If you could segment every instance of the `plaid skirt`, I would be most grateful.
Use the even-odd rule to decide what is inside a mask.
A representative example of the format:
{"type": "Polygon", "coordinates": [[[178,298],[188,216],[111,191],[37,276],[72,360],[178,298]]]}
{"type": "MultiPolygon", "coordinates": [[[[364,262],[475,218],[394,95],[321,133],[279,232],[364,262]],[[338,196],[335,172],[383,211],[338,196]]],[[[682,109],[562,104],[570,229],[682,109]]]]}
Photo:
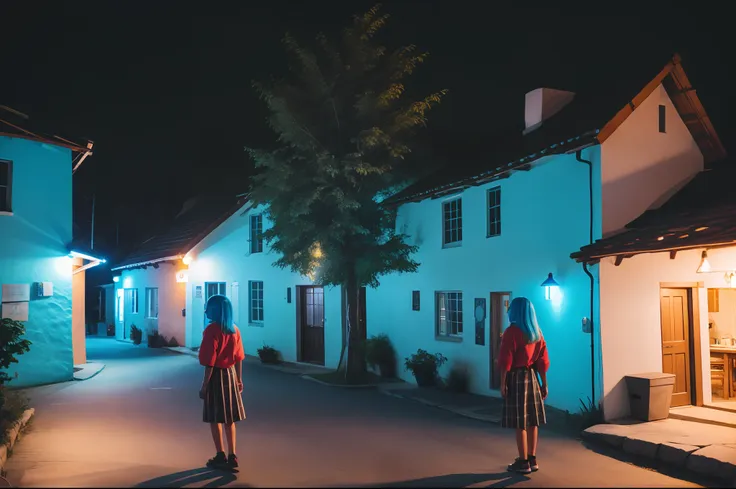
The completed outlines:
{"type": "Polygon", "coordinates": [[[226,369],[213,367],[213,372],[205,391],[203,415],[203,421],[206,423],[221,423],[228,424],[246,419],[246,415],[241,393],[238,391],[237,380],[237,376],[234,365],[226,369]]]}
{"type": "Polygon", "coordinates": [[[506,375],[507,393],[503,408],[501,425],[508,428],[525,429],[531,426],[539,426],[546,423],[546,415],[536,370],[528,368],[517,368],[512,370],[506,375]]]}

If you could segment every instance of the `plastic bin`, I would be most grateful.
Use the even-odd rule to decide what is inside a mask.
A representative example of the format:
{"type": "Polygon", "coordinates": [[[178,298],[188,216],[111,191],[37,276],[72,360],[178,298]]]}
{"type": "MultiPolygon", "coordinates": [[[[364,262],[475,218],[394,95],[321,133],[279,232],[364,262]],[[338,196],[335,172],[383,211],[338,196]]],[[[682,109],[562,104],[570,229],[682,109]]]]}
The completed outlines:
{"type": "Polygon", "coordinates": [[[625,378],[629,396],[631,416],[635,419],[643,421],[651,421],[665,419],[669,416],[672,394],[676,375],[665,373],[643,373],[630,375],[625,378]]]}

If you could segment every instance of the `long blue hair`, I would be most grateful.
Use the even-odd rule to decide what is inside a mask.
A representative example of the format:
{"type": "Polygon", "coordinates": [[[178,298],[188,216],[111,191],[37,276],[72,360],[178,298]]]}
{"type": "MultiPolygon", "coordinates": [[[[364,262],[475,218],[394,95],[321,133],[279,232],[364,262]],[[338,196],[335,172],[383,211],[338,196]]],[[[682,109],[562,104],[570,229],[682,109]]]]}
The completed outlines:
{"type": "Polygon", "coordinates": [[[517,297],[512,300],[508,313],[509,322],[514,324],[521,329],[528,343],[535,343],[541,339],[542,333],[538,323],[534,307],[530,300],[525,297],[517,297]]]}
{"type": "Polygon", "coordinates": [[[235,334],[235,326],[233,322],[233,311],[231,302],[225,295],[213,295],[208,300],[206,304],[205,311],[206,316],[212,321],[218,323],[225,334],[235,334]]]}

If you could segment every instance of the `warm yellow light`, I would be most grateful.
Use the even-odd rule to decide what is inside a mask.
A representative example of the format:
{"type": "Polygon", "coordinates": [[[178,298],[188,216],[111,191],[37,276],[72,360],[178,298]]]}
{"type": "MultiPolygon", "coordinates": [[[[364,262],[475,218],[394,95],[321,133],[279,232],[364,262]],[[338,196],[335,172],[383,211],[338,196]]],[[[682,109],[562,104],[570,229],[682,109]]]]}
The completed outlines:
{"type": "Polygon", "coordinates": [[[712,271],[711,265],[710,264],[707,258],[707,251],[703,251],[701,257],[701,262],[697,270],[697,273],[708,273],[712,271]]]}
{"type": "Polygon", "coordinates": [[[187,253],[182,259],[183,264],[188,266],[189,265],[190,265],[193,260],[191,256],[188,254],[187,253]]]}
{"type": "Polygon", "coordinates": [[[661,236],[657,238],[658,241],[662,241],[664,238],[664,236],[661,236]]]}
{"type": "Polygon", "coordinates": [[[313,248],[312,255],[315,259],[319,259],[323,256],[320,244],[316,243],[313,248]]]}
{"type": "Polygon", "coordinates": [[[694,230],[697,232],[700,232],[708,229],[708,227],[706,226],[702,227],[700,227],[694,230]]]}

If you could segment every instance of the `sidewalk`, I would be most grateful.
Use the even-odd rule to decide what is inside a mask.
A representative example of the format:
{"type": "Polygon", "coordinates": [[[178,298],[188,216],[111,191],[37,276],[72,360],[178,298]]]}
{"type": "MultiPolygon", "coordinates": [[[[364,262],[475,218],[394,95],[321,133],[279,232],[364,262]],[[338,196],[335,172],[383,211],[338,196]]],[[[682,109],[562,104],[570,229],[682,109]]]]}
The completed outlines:
{"type": "Polygon", "coordinates": [[[697,474],[721,479],[732,487],[736,487],[736,429],[727,427],[674,419],[666,419],[647,423],[629,420],[621,420],[615,423],[595,425],[583,431],[583,438],[612,446],[629,454],[690,471],[697,474]]]}

